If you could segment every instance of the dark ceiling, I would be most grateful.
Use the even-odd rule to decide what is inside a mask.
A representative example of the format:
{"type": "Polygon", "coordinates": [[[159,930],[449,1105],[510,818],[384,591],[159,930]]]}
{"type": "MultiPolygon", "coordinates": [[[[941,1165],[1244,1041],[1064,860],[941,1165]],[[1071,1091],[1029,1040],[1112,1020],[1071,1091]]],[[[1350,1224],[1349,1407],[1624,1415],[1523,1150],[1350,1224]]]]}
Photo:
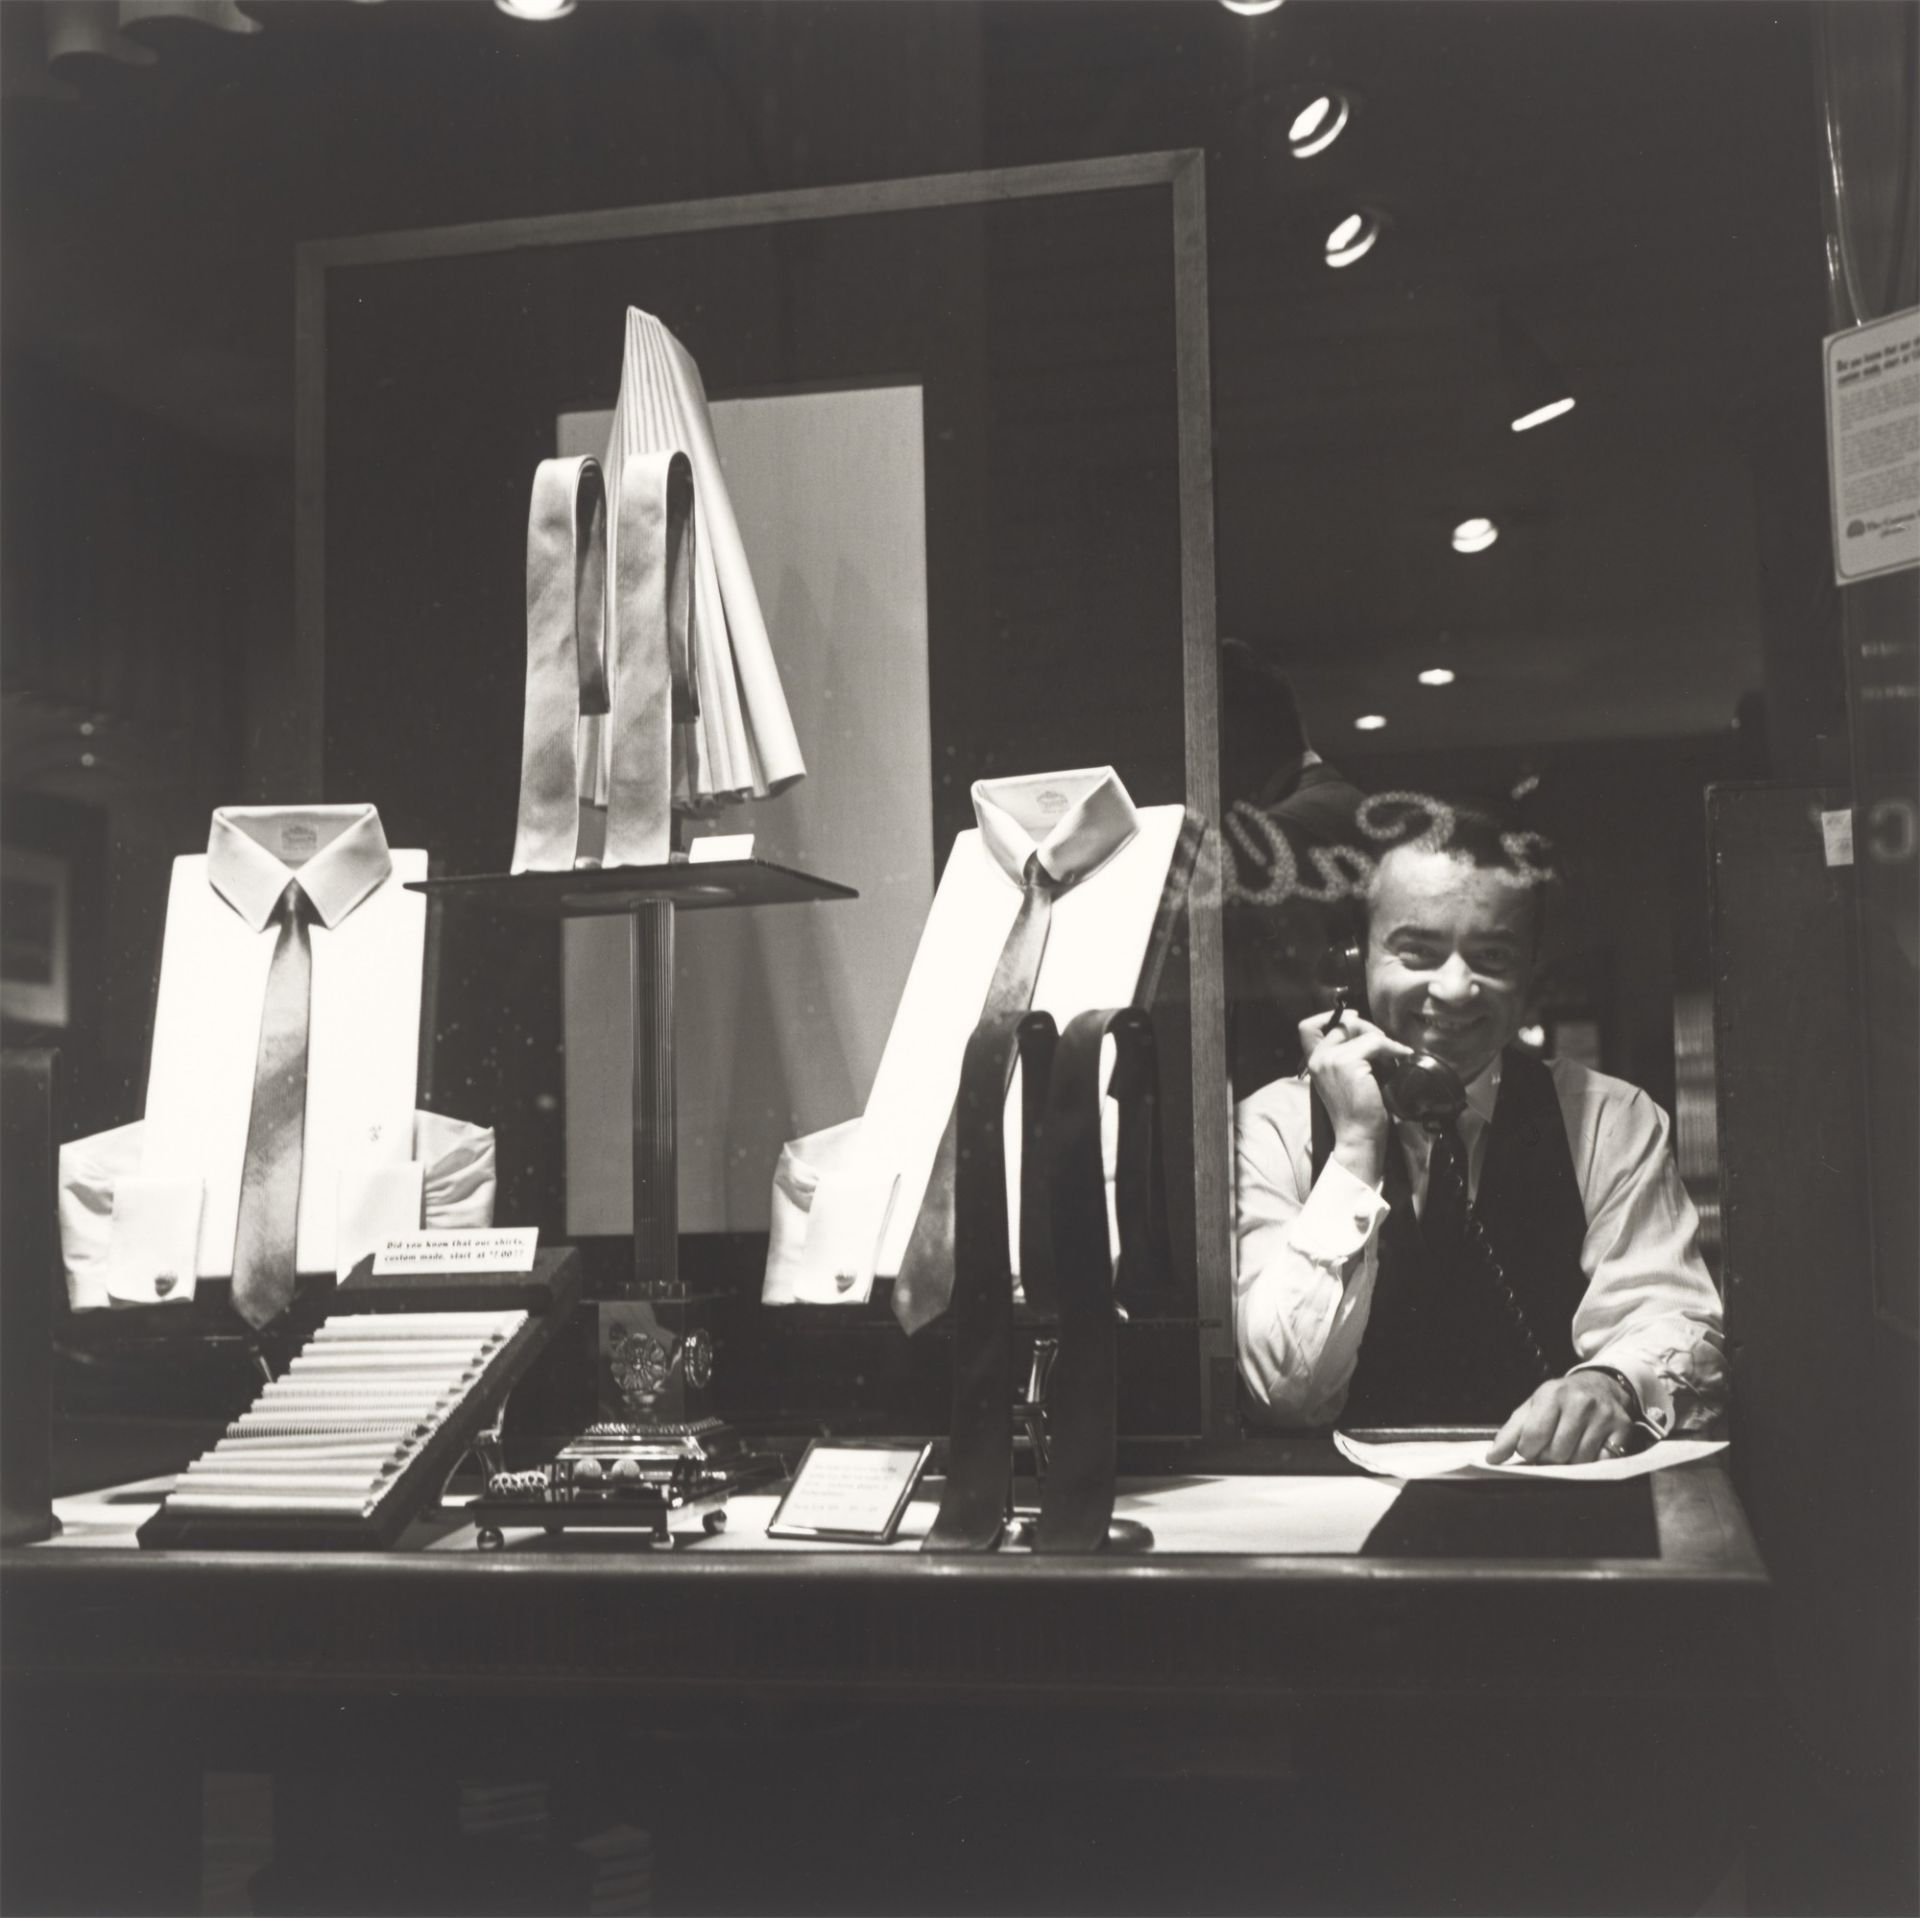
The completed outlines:
{"type": "Polygon", "coordinates": [[[248,464],[291,466],[293,248],[299,240],[396,228],[1176,146],[1207,149],[1221,623],[1287,659],[1324,743],[1368,708],[1388,713],[1396,747],[1709,733],[1763,680],[1762,561],[1753,500],[1755,455],[1814,404],[1823,303],[1814,86],[1804,7],[1641,0],[1290,2],[1251,21],[1206,0],[1134,4],[681,5],[595,0],[550,26],[507,20],[483,0],[281,1],[253,37],[168,29],[156,66],[82,73],[69,101],[32,96],[37,5],[7,4],[1,300],[10,378],[51,367],[248,464]],[[1516,438],[1507,345],[1517,329],[1565,374],[1580,404],[1567,419],[1516,438]],[[1318,160],[1293,161],[1283,136],[1297,104],[1328,83],[1358,92],[1353,127],[1318,160]],[[1366,261],[1334,273],[1317,256],[1332,220],[1361,203],[1388,215],[1387,235],[1366,261]],[[1488,554],[1455,556],[1447,528],[1471,512],[1495,516],[1504,536],[1488,554]],[[1438,663],[1461,675],[1443,695],[1417,690],[1412,673],[1438,663]]]}

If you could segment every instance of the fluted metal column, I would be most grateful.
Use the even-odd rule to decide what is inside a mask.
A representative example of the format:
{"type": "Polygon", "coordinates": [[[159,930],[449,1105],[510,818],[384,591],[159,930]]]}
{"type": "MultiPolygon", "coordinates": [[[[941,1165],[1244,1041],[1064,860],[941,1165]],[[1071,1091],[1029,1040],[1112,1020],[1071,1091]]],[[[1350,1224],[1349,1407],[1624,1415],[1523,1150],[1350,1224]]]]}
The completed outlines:
{"type": "Polygon", "coordinates": [[[635,1296],[657,1298],[678,1296],[676,1123],[674,1037],[675,906],[670,900],[651,900],[636,905],[631,918],[630,965],[633,1023],[632,1174],[632,1221],[635,1296]]]}

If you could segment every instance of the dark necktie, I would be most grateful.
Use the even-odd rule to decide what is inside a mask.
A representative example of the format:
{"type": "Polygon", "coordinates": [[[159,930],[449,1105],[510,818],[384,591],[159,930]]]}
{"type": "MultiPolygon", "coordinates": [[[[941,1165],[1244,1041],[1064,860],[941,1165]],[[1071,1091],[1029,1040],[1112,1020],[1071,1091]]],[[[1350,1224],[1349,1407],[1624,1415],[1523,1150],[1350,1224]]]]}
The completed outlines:
{"type": "Polygon", "coordinates": [[[234,1251],[233,1302],[240,1315],[256,1329],[279,1316],[293,1299],[296,1269],[296,1237],[306,1101],[311,972],[310,920],[313,909],[297,880],[290,880],[273,912],[280,928],[267,975],[234,1251]]]}
{"type": "MultiPolygon", "coordinates": [[[[920,1210],[893,1290],[893,1310],[900,1323],[910,1335],[945,1312],[952,1293],[953,1273],[955,1167],[957,1159],[955,1117],[950,1111],[920,1210]]],[[[1010,1019],[1030,1008],[1048,936],[1053,899],[1066,883],[1049,874],[1034,853],[1025,861],[1022,901],[995,968],[978,1023],[991,1024],[1010,1019]]]]}
{"type": "Polygon", "coordinates": [[[1426,1197],[1420,1223],[1427,1247],[1437,1253],[1456,1254],[1465,1248],[1469,1207],[1467,1155],[1455,1123],[1447,1122],[1432,1134],[1426,1197]]]}

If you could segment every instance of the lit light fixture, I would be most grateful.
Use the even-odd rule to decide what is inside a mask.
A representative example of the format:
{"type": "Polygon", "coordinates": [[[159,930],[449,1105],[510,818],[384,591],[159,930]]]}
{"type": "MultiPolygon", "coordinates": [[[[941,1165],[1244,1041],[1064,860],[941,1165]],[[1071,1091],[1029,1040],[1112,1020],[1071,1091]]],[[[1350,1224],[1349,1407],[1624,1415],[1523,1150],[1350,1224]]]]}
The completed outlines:
{"type": "Polygon", "coordinates": [[[1355,729],[1365,732],[1374,732],[1385,728],[1389,722],[1384,715],[1375,713],[1358,716],[1353,722],[1355,729]]]}
{"type": "Polygon", "coordinates": [[[1576,400],[1571,396],[1564,396],[1537,407],[1511,421],[1511,430],[1516,433],[1525,432],[1570,412],[1576,406],[1576,400]]]}
{"type": "Polygon", "coordinates": [[[1471,517],[1457,524],[1451,535],[1452,545],[1455,551],[1465,554],[1478,553],[1491,547],[1498,538],[1498,527],[1487,517],[1471,517]]]}
{"type": "Polygon", "coordinates": [[[1545,1048],[1547,1037],[1545,1029],[1542,1025],[1535,1023],[1521,1026],[1515,1036],[1522,1045],[1537,1051],[1545,1048]]]}
{"type": "Polygon", "coordinates": [[[549,21],[565,17],[574,11],[577,0],[494,0],[497,9],[510,17],[532,21],[549,21]]]}
{"type": "Polygon", "coordinates": [[[1328,234],[1324,247],[1324,257],[1329,267],[1343,268],[1356,262],[1370,252],[1379,239],[1382,228],[1379,216],[1371,211],[1359,210],[1346,216],[1328,234]]]}
{"type": "Polygon", "coordinates": [[[1430,687],[1443,687],[1453,684],[1456,678],[1455,672],[1451,669],[1443,667],[1436,667],[1423,670],[1417,674],[1418,683],[1430,687]]]}
{"type": "Polygon", "coordinates": [[[1258,17],[1278,10],[1284,0],[1221,0],[1221,4],[1230,12],[1243,17],[1258,17]]]}
{"type": "Polygon", "coordinates": [[[83,752],[80,756],[80,765],[84,768],[93,768],[97,762],[96,754],[90,752],[83,752]]]}
{"type": "Polygon", "coordinates": [[[1289,150],[1296,159],[1310,158],[1329,148],[1345,129],[1351,116],[1352,104],[1350,97],[1338,90],[1320,95],[1302,108],[1293,121],[1288,132],[1289,150]]]}
{"type": "Polygon", "coordinates": [[[1576,404],[1571,380],[1541,346],[1535,334],[1510,304],[1502,299],[1495,308],[1501,402],[1514,433],[1530,431],[1570,412],[1576,404]]]}

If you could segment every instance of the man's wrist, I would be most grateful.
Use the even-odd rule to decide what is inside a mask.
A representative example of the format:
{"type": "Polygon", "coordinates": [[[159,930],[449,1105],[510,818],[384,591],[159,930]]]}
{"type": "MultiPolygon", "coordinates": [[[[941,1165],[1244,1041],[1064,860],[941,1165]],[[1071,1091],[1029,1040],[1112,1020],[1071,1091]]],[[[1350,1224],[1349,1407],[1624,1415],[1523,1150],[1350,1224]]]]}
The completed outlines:
{"type": "Polygon", "coordinates": [[[1331,1158],[1360,1182],[1378,1191],[1384,1176],[1386,1140],[1383,1127],[1378,1134],[1362,1131],[1343,1131],[1336,1134],[1331,1158]]]}

